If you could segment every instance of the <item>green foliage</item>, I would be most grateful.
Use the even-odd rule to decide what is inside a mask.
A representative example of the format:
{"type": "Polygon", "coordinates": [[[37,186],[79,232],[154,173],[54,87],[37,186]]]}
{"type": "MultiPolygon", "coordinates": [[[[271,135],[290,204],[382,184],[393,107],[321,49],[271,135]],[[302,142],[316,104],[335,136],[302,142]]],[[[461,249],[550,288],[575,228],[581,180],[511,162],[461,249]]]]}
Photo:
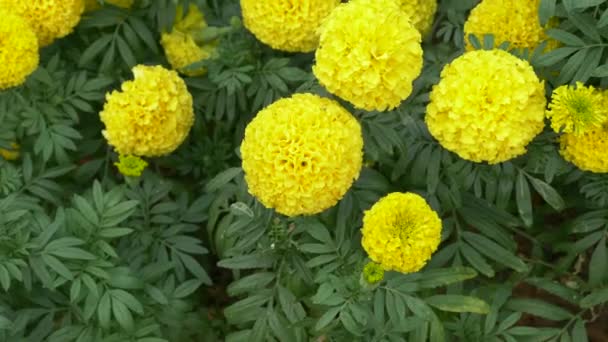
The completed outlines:
{"type": "MultiPolygon", "coordinates": [[[[432,33],[424,42],[425,65],[410,97],[391,113],[362,112],[342,102],[361,122],[365,143],[365,166],[354,186],[336,206],[314,217],[286,218],[264,207],[248,193],[238,153],[245,126],[260,108],[295,92],[310,92],[330,96],[311,75],[312,54],[283,54],[260,44],[234,17],[240,13],[238,0],[141,0],[130,10],[109,6],[85,15],[74,33],[42,51],[40,66],[23,86],[0,93],[0,149],[19,143],[20,157],[15,161],[0,161],[0,341],[134,341],[143,342],[182,341],[587,341],[587,324],[604,314],[608,303],[608,175],[584,173],[563,160],[556,145],[556,135],[547,130],[534,140],[525,156],[493,166],[465,161],[442,148],[430,135],[423,120],[430,91],[444,65],[464,51],[463,25],[476,0],[441,0],[432,33]],[[104,141],[99,114],[106,94],[131,77],[130,67],[137,64],[168,64],[159,43],[160,34],[170,28],[178,5],[199,4],[211,26],[232,28],[218,41],[218,58],[195,63],[190,67],[206,66],[206,76],[185,78],[194,99],[196,121],[188,140],[170,156],[153,159],[141,179],[123,179],[113,164],[118,157],[104,141]],[[360,273],[367,260],[360,244],[363,212],[382,196],[393,191],[412,191],[423,195],[443,219],[442,245],[422,272],[407,275],[388,271],[384,280],[372,289],[361,284],[360,273]],[[547,324],[530,323],[533,316],[547,324]]],[[[549,88],[578,81],[608,87],[608,3],[604,0],[542,0],[538,14],[543,23],[556,16],[560,23],[547,33],[563,45],[552,51],[510,51],[530,61],[549,88]]],[[[510,48],[489,35],[470,38],[474,48],[510,48]]]]}

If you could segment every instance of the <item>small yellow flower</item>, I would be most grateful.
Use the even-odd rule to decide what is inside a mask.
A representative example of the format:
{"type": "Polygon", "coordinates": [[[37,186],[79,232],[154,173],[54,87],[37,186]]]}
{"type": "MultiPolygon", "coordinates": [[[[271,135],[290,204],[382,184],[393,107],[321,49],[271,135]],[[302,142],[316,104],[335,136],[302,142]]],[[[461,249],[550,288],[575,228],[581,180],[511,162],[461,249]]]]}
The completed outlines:
{"type": "Polygon", "coordinates": [[[312,94],[296,94],[289,98],[282,98],[260,111],[247,127],[241,147],[242,165],[249,191],[254,196],[265,206],[287,216],[308,215],[319,213],[333,206],[343,197],[359,174],[361,168],[363,142],[361,128],[357,120],[335,101],[312,94]]]}
{"type": "Polygon", "coordinates": [[[601,91],[597,90],[592,86],[585,86],[582,82],[577,82],[575,86],[565,85],[559,87],[554,90],[549,108],[546,112],[546,116],[551,120],[551,127],[555,132],[559,132],[579,134],[592,129],[600,128],[602,124],[608,120],[608,110],[607,103],[601,91]]]}
{"type": "Polygon", "coordinates": [[[56,39],[61,38],[71,33],[80,20],[80,17],[84,10],[84,0],[0,0],[0,8],[21,16],[26,20],[37,36],[39,46],[42,47],[49,45],[56,39]]]}
{"type": "Polygon", "coordinates": [[[187,71],[183,69],[192,64],[212,57],[215,53],[216,49],[215,44],[210,44],[199,46],[195,40],[193,34],[202,32],[207,26],[202,13],[195,5],[191,5],[186,16],[183,15],[183,10],[181,6],[178,7],[174,27],[170,33],[163,33],[161,36],[161,45],[162,45],[168,60],[172,67],[181,73],[190,76],[198,76],[203,75],[206,71],[204,67],[187,71]]]}
{"type": "Polygon", "coordinates": [[[439,83],[433,87],[425,119],[430,132],[444,148],[457,154],[464,159],[477,162],[499,163],[524,154],[527,146],[544,128],[544,122],[546,101],[543,81],[539,80],[530,64],[502,50],[479,50],[465,53],[443,68],[439,83]]]}
{"type": "Polygon", "coordinates": [[[0,23],[0,91],[15,86],[21,85],[31,73],[35,71],[38,65],[39,61],[38,42],[35,34],[24,19],[0,8],[0,15],[2,19],[0,23]]]}
{"type": "Polygon", "coordinates": [[[114,91],[106,96],[106,102],[100,114],[101,121],[105,124],[105,129],[102,133],[107,140],[119,153],[127,155],[147,156],[151,157],[165,155],[174,151],[186,138],[194,121],[193,99],[184,82],[175,71],[168,70],[160,66],[152,66],[138,65],[133,68],[134,80],[124,82],[121,87],[121,91],[114,91]]]}
{"type": "Polygon", "coordinates": [[[353,104],[356,108],[381,111],[393,109],[411,94],[413,81],[420,75],[423,63],[420,32],[411,24],[410,19],[394,0],[352,0],[347,3],[339,5],[329,16],[321,27],[321,34],[319,47],[316,52],[316,62],[313,68],[314,74],[322,85],[330,92],[353,104]]]}
{"type": "MultiPolygon", "coordinates": [[[[520,49],[527,48],[532,50],[549,37],[545,34],[545,28],[540,25],[538,13],[540,0],[482,0],[471,12],[464,26],[465,40],[465,45],[468,51],[473,50],[473,46],[469,43],[469,35],[473,34],[481,41],[484,35],[491,33],[494,37],[496,47],[504,42],[510,42],[510,47],[520,49]]],[[[556,46],[553,40],[549,40],[548,48],[556,46]]],[[[549,23],[548,27],[555,25],[555,21],[549,23]]]]}
{"type": "MultiPolygon", "coordinates": [[[[6,160],[17,160],[20,154],[19,149],[19,145],[16,143],[11,143],[12,150],[0,148],[0,156],[6,160]]],[[[6,21],[6,17],[4,17],[5,19],[6,21]]]]}
{"type": "Polygon", "coordinates": [[[241,0],[243,22],[246,28],[250,31],[262,42],[277,50],[292,52],[311,52],[317,47],[319,38],[317,30],[322,22],[340,2],[340,0],[274,0],[270,1],[250,0],[241,0]]]}
{"type": "Polygon", "coordinates": [[[437,8],[437,0],[399,0],[402,9],[410,18],[415,28],[419,30],[423,37],[429,34],[433,24],[435,15],[437,8]]]}
{"type": "Polygon", "coordinates": [[[436,212],[426,203],[425,199],[415,193],[392,193],[382,198],[364,213],[362,233],[362,246],[368,254],[371,260],[379,264],[386,270],[392,270],[404,273],[416,272],[423,268],[440,244],[442,224],[436,212]]]}
{"type": "Polygon", "coordinates": [[[560,137],[560,153],[564,158],[582,170],[598,173],[608,173],[608,124],[604,124],[602,127],[591,129],[580,134],[566,133],[560,137]]]}
{"type": "Polygon", "coordinates": [[[125,155],[119,154],[119,162],[114,163],[114,164],[122,175],[132,177],[139,177],[148,165],[148,163],[144,160],[139,157],[131,155],[125,155]]]}
{"type": "Polygon", "coordinates": [[[373,285],[378,283],[384,279],[384,269],[378,264],[372,261],[366,264],[363,269],[362,275],[364,280],[369,284],[373,285]]]}

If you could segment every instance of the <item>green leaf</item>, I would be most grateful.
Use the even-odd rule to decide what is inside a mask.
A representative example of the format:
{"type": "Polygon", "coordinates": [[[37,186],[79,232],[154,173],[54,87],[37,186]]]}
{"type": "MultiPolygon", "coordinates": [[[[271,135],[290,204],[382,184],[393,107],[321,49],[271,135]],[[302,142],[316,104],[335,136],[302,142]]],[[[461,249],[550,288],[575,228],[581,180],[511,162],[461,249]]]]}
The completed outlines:
{"type": "Polygon", "coordinates": [[[573,342],[586,342],[588,341],[587,330],[585,326],[585,322],[581,319],[580,319],[576,321],[572,330],[572,338],[573,342]]]}
{"type": "Polygon", "coordinates": [[[227,291],[230,296],[235,296],[243,294],[252,291],[258,290],[265,287],[272,282],[275,278],[275,274],[270,272],[256,272],[256,273],[246,276],[233,282],[227,287],[227,291]]]}
{"type": "Polygon", "coordinates": [[[173,294],[174,299],[175,298],[183,298],[188,296],[195,292],[202,284],[202,281],[197,279],[193,279],[185,282],[179,285],[175,290],[173,294]]]}
{"type": "Polygon", "coordinates": [[[522,219],[524,223],[527,227],[531,227],[533,223],[532,207],[530,191],[528,183],[523,172],[519,172],[517,177],[516,186],[516,202],[519,214],[522,219]]]}
{"type": "Polygon", "coordinates": [[[576,27],[588,37],[596,42],[601,43],[602,41],[600,35],[596,26],[596,22],[592,16],[587,14],[579,13],[574,14],[570,14],[569,19],[576,27]]]}
{"type": "Polygon", "coordinates": [[[606,236],[604,236],[597,245],[592,254],[589,264],[589,284],[594,287],[600,285],[605,278],[608,274],[608,255],[606,245],[606,236]]]}
{"type": "Polygon", "coordinates": [[[541,0],[539,6],[539,12],[538,10],[540,23],[543,26],[545,26],[549,20],[549,19],[555,15],[556,1],[557,0],[541,0]]]}
{"type": "Polygon", "coordinates": [[[54,257],[50,255],[46,254],[42,254],[42,258],[47,266],[58,274],[65,278],[69,280],[74,280],[73,275],[72,273],[61,261],[54,257]]]}
{"type": "Polygon", "coordinates": [[[107,34],[102,36],[94,42],[87,47],[82,54],[78,63],[80,67],[82,67],[88,64],[103,51],[112,40],[112,35],[107,34]]]}
{"type": "Polygon", "coordinates": [[[421,288],[434,288],[464,281],[465,280],[471,279],[477,276],[477,272],[473,269],[468,267],[454,267],[450,268],[429,270],[422,273],[422,278],[416,281],[421,288]]]}
{"type": "Polygon", "coordinates": [[[574,46],[584,46],[585,42],[577,36],[569,32],[563,30],[557,29],[550,29],[545,32],[550,36],[550,37],[563,43],[567,45],[574,46]]]}
{"type": "Polygon", "coordinates": [[[576,47],[563,47],[551,51],[539,57],[536,64],[541,67],[546,67],[551,66],[563,60],[574,53],[580,50],[576,47]]]}
{"type": "Polygon", "coordinates": [[[97,310],[97,314],[100,325],[106,329],[110,327],[111,309],[112,305],[111,298],[107,291],[101,298],[98,305],[97,310]]]}
{"type": "Polygon", "coordinates": [[[220,189],[229,182],[233,179],[238,176],[242,173],[242,169],[239,167],[234,167],[226,170],[222,172],[217,175],[207,183],[205,187],[205,191],[210,192],[214,192],[220,189]]]}
{"type": "Polygon", "coordinates": [[[561,321],[570,319],[573,315],[566,310],[558,306],[540,300],[529,298],[524,299],[511,299],[505,306],[512,310],[527,313],[536,316],[555,321],[561,321]]]}
{"type": "Polygon", "coordinates": [[[468,312],[481,314],[485,314],[489,313],[490,309],[489,305],[484,301],[478,298],[474,297],[459,295],[437,295],[425,298],[426,303],[443,311],[454,312],[468,312]]]}
{"type": "Polygon", "coordinates": [[[463,236],[467,242],[471,244],[475,249],[487,257],[513,269],[518,272],[525,272],[527,268],[526,264],[519,258],[491,240],[478,234],[468,232],[464,232],[463,236]]]}
{"type": "Polygon", "coordinates": [[[541,196],[544,200],[556,210],[560,211],[565,208],[565,203],[563,199],[557,192],[555,189],[546,183],[540,180],[530,176],[528,177],[532,185],[535,189],[541,196]]]}
{"type": "Polygon", "coordinates": [[[132,294],[120,289],[115,289],[110,291],[113,301],[117,300],[121,302],[127,306],[131,310],[141,315],[145,314],[144,313],[144,309],[142,305],[139,300],[135,298],[132,294]]]}
{"type": "Polygon", "coordinates": [[[268,268],[272,266],[275,260],[275,255],[257,253],[259,254],[255,254],[238,256],[222,260],[221,260],[216,264],[220,267],[232,269],[245,269],[264,268],[268,268]]]}
{"type": "Polygon", "coordinates": [[[136,58],[135,57],[129,46],[125,41],[120,35],[116,35],[118,49],[121,56],[126,65],[130,68],[137,64],[136,58]]]}
{"type": "Polygon", "coordinates": [[[133,330],[134,324],[133,317],[131,313],[128,309],[126,305],[119,301],[113,299],[112,304],[112,311],[114,316],[116,320],[122,328],[128,331],[133,330]]]}
{"type": "Polygon", "coordinates": [[[94,260],[98,258],[96,256],[82,249],[75,247],[66,247],[61,249],[50,251],[47,253],[57,256],[61,258],[69,259],[86,260],[94,260]]]}
{"type": "Polygon", "coordinates": [[[607,302],[608,302],[608,288],[604,288],[602,289],[597,289],[593,291],[588,295],[583,298],[580,302],[580,306],[583,308],[590,308],[597,305],[607,302]]]}
{"type": "Polygon", "coordinates": [[[494,277],[495,273],[493,269],[489,263],[475,250],[466,243],[462,242],[458,245],[460,245],[460,250],[465,259],[476,269],[481,273],[491,278],[494,277]]]}
{"type": "Polygon", "coordinates": [[[342,306],[338,306],[330,308],[320,317],[315,325],[315,331],[319,331],[321,330],[330,324],[336,317],[340,312],[342,308],[342,306]]]}

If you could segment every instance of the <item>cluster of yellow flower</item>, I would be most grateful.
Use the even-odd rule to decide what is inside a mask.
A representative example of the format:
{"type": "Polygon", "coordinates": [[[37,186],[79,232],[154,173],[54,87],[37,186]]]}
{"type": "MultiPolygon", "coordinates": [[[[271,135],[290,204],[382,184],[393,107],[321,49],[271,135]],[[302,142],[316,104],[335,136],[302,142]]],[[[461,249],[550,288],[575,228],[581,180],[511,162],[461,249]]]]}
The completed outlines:
{"type": "MultiPolygon", "coordinates": [[[[493,164],[503,162],[524,154],[528,144],[545,128],[544,119],[551,118],[553,129],[561,133],[561,154],[581,169],[608,173],[607,96],[595,89],[580,84],[555,88],[548,110],[544,81],[540,80],[529,62],[500,49],[475,51],[467,38],[473,34],[480,38],[492,33],[496,45],[509,41],[511,48],[532,50],[547,40],[549,50],[559,44],[549,39],[544,30],[557,24],[553,19],[543,28],[538,17],[539,0],[482,0],[472,11],[465,25],[466,52],[443,68],[440,81],[432,89],[425,119],[431,134],[447,149],[468,160],[493,164]]],[[[244,24],[259,40],[273,48],[289,52],[315,52],[314,75],[328,91],[362,109],[384,111],[393,109],[411,94],[413,81],[420,75],[422,64],[421,41],[431,29],[437,1],[407,0],[351,0],[344,4],[339,1],[264,1],[241,0],[244,24]]],[[[362,143],[360,129],[354,118],[336,102],[309,94],[302,94],[278,101],[261,111],[248,127],[241,148],[245,176],[250,192],[265,205],[289,216],[316,214],[336,204],[349,188],[360,172],[362,143]]],[[[373,284],[382,278],[375,268],[413,273],[423,267],[440,242],[442,221],[421,196],[410,193],[392,193],[382,199],[364,214],[362,245],[372,260],[364,272],[366,281],[373,284]]]]}
{"type": "Polygon", "coordinates": [[[202,12],[195,5],[191,4],[185,16],[182,6],[178,7],[174,26],[171,32],[166,32],[161,35],[161,44],[164,49],[166,57],[173,68],[188,76],[198,76],[203,75],[206,71],[204,67],[200,67],[193,70],[184,69],[193,63],[205,60],[211,57],[215,54],[215,43],[196,42],[196,34],[203,32],[207,25],[202,12]]]}
{"type": "Polygon", "coordinates": [[[84,0],[44,0],[32,1],[10,0],[0,0],[0,15],[4,18],[0,24],[0,40],[2,44],[0,51],[0,90],[20,85],[25,82],[26,78],[37,68],[39,61],[39,49],[52,43],[55,39],[63,37],[70,33],[77,24],[84,9],[84,0]]]}

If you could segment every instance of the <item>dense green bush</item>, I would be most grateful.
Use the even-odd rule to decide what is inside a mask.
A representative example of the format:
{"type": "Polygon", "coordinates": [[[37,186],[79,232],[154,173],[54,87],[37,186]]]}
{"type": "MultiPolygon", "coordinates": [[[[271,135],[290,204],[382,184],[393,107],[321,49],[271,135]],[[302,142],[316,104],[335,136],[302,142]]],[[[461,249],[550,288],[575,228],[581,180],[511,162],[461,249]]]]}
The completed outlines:
{"type": "MultiPolygon", "coordinates": [[[[143,0],[129,10],[108,6],[84,16],[74,33],[41,50],[41,64],[23,86],[0,92],[0,147],[10,149],[13,142],[19,143],[19,159],[0,161],[0,341],[137,341],[141,342],[186,341],[587,341],[587,333],[597,341],[606,341],[606,307],[608,303],[608,175],[583,172],[559,156],[556,135],[548,128],[530,144],[526,155],[497,165],[468,162],[441,147],[427,131],[423,118],[430,91],[444,65],[463,53],[463,24],[476,0],[440,0],[431,36],[424,41],[424,68],[410,97],[395,110],[385,113],[359,111],[343,102],[362,124],[365,146],[365,166],[355,184],[336,206],[316,216],[288,218],[263,207],[247,192],[238,152],[245,126],[261,108],[284,96],[303,91],[329,96],[310,73],[314,55],[274,52],[241,26],[238,0],[143,0]],[[114,165],[118,157],[101,134],[103,126],[98,117],[106,93],[132,77],[130,69],[137,64],[168,64],[159,43],[160,33],[172,26],[177,5],[198,4],[212,27],[223,27],[216,57],[202,63],[209,69],[205,76],[184,78],[194,98],[196,121],[186,142],[172,155],[147,160],[150,164],[140,178],[123,178],[114,165]],[[387,272],[384,281],[372,289],[360,280],[367,256],[360,243],[362,214],[379,198],[392,191],[411,191],[423,195],[443,220],[442,243],[424,270],[410,274],[387,272]]],[[[563,44],[554,51],[513,51],[524,58],[529,57],[538,75],[547,81],[547,96],[557,86],[578,81],[604,88],[608,85],[608,2],[604,0],[541,0],[539,14],[543,22],[556,15],[561,21],[547,34],[563,44]]],[[[491,36],[472,38],[472,44],[480,49],[500,45],[491,36]]]]}

